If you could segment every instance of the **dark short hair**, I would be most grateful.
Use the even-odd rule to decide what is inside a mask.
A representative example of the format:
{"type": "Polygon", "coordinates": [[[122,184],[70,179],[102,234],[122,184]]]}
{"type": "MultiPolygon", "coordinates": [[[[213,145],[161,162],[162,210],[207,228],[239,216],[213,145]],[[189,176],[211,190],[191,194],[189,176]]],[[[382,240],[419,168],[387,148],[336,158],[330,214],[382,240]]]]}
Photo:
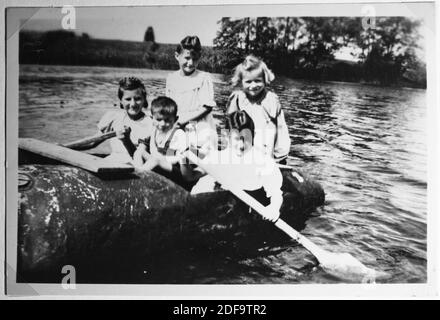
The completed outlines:
{"type": "Polygon", "coordinates": [[[201,45],[199,38],[196,36],[186,36],[177,46],[176,51],[179,55],[184,49],[188,50],[193,54],[198,57],[200,57],[202,48],[201,45]]]}
{"type": "Polygon", "coordinates": [[[172,116],[177,117],[177,110],[178,110],[176,102],[172,99],[168,97],[164,96],[160,96],[158,97],[152,101],[151,106],[151,110],[152,116],[154,113],[158,113],[165,116],[172,116]]]}
{"type": "Polygon", "coordinates": [[[141,93],[143,96],[147,105],[147,93],[144,85],[141,80],[135,77],[123,77],[119,82],[118,94],[118,98],[121,100],[122,99],[124,90],[132,90],[141,89],[141,93]]]}
{"type": "Polygon", "coordinates": [[[253,139],[255,135],[255,127],[254,123],[252,119],[247,112],[243,110],[239,110],[232,113],[228,115],[227,124],[227,129],[231,130],[238,130],[236,131],[240,132],[243,130],[250,130],[253,139]]]}

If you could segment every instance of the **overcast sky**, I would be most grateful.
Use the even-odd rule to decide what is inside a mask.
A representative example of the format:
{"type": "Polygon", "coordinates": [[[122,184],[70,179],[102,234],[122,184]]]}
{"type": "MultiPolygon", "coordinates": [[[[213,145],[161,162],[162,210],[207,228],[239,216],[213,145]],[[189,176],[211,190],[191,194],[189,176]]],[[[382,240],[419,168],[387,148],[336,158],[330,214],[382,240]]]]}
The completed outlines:
{"type": "MultiPolygon", "coordinates": [[[[141,41],[148,26],[152,26],[155,33],[156,41],[162,43],[177,43],[187,35],[198,35],[203,45],[212,45],[218,29],[217,22],[221,19],[223,12],[216,7],[206,8],[183,6],[174,6],[172,7],[136,7],[76,8],[76,32],[87,32],[92,38],[115,39],[141,41]]],[[[26,30],[35,30],[44,31],[62,28],[61,23],[64,15],[59,8],[28,10],[27,15],[32,17],[24,23],[22,28],[26,30]]]]}

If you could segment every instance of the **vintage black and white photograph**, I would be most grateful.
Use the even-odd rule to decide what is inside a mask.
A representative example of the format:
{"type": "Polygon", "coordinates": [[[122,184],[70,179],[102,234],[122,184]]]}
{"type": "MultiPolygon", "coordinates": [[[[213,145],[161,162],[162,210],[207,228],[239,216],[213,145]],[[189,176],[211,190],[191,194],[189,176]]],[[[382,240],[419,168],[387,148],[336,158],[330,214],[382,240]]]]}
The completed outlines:
{"type": "Polygon", "coordinates": [[[6,214],[16,217],[16,248],[8,248],[16,258],[15,283],[76,285],[87,284],[236,284],[240,285],[259,284],[426,284],[428,280],[428,120],[429,100],[427,94],[427,41],[434,25],[433,3],[399,4],[392,10],[381,4],[298,5],[116,6],[76,6],[7,8],[7,28],[17,21],[16,30],[7,30],[8,41],[8,61],[18,60],[17,76],[18,144],[7,147],[17,149],[17,210],[6,214]],[[15,45],[15,58],[9,51],[15,45]]]}

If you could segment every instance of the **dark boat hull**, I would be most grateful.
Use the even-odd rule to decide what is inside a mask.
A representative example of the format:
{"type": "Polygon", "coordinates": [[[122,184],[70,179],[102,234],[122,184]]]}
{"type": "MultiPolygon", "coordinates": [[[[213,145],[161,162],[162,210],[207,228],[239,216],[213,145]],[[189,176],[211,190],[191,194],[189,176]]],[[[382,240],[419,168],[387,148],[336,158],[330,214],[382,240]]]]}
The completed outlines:
{"type": "MultiPolygon", "coordinates": [[[[120,176],[102,177],[77,168],[55,164],[28,164],[19,166],[19,173],[25,182],[21,184],[19,192],[18,229],[18,278],[27,282],[60,279],[63,265],[72,265],[86,269],[112,266],[116,261],[130,264],[130,260],[172,248],[197,246],[207,249],[224,250],[238,254],[252,254],[255,250],[288,240],[274,226],[253,213],[231,194],[224,190],[195,195],[191,195],[184,189],[158,174],[152,172],[120,176]]],[[[284,170],[284,202],[281,210],[283,219],[300,229],[308,213],[324,202],[324,193],[319,184],[307,179],[301,183],[288,172],[284,170]]]]}

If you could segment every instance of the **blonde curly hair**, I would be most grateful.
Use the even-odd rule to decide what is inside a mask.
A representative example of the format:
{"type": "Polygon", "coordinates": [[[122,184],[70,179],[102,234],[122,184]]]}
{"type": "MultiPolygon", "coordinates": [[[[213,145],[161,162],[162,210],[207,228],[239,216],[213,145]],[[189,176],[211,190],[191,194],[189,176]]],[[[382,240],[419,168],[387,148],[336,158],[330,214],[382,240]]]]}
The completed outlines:
{"type": "Polygon", "coordinates": [[[275,76],[271,70],[267,67],[266,63],[257,57],[253,55],[248,55],[241,64],[235,67],[233,76],[231,82],[234,87],[240,85],[243,78],[243,74],[246,72],[250,72],[255,70],[259,70],[263,75],[264,81],[267,86],[275,79],[275,76]]]}

